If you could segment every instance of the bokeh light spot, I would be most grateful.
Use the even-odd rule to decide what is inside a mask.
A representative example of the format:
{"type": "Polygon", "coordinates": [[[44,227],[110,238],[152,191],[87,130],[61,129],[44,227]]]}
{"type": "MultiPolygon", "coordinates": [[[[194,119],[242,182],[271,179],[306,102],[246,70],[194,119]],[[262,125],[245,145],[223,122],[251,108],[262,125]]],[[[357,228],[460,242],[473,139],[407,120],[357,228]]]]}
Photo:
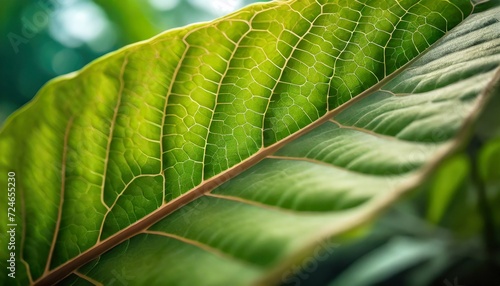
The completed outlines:
{"type": "Polygon", "coordinates": [[[209,1],[205,0],[188,0],[194,6],[202,9],[214,15],[220,16],[235,11],[243,6],[243,0],[213,0],[209,1]]]}
{"type": "Polygon", "coordinates": [[[64,45],[70,47],[77,47],[85,43],[98,39],[104,32],[109,25],[109,22],[106,15],[102,9],[94,3],[86,1],[79,1],[71,5],[62,5],[56,12],[50,27],[50,33],[52,37],[60,42],[64,45]]]}
{"type": "Polygon", "coordinates": [[[79,53],[71,49],[63,49],[55,54],[52,60],[52,68],[56,74],[60,75],[68,73],[76,70],[80,68],[84,63],[82,58],[79,53]]]}
{"type": "Polygon", "coordinates": [[[149,0],[150,5],[156,9],[158,10],[165,11],[171,10],[175,8],[180,2],[180,0],[149,0]]]}

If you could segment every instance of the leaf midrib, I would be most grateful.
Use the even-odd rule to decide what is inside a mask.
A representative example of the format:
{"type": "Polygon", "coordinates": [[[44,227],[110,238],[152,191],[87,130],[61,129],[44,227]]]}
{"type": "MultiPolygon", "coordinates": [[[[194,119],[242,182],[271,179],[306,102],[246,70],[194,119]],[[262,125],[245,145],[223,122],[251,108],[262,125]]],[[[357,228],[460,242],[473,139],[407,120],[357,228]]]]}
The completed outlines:
{"type": "MultiPolygon", "coordinates": [[[[283,262],[270,271],[254,285],[272,285],[279,284],[283,273],[293,265],[301,264],[301,259],[305,258],[300,254],[307,253],[311,253],[317,247],[318,241],[322,241],[329,237],[337,235],[356,228],[373,219],[384,210],[385,207],[395,201],[406,193],[419,187],[420,182],[428,180],[433,175],[440,165],[440,162],[450,158],[465,148],[469,138],[472,136],[473,128],[477,123],[480,113],[491,100],[494,95],[494,90],[500,86],[500,66],[497,66],[494,70],[494,75],[478,96],[478,100],[474,105],[470,114],[468,114],[461,127],[454,138],[450,140],[447,147],[440,150],[429,163],[425,164],[415,175],[398,187],[395,191],[388,195],[380,197],[363,210],[346,219],[349,223],[336,224],[335,226],[324,227],[321,232],[304,245],[299,254],[292,254],[282,260],[283,262]]],[[[441,39],[435,43],[436,45],[441,39]]]]}
{"type": "Polygon", "coordinates": [[[427,53],[431,48],[439,44],[446,34],[438,40],[424,51],[391,74],[386,77],[374,85],[338,107],[327,112],[320,118],[294,133],[275,143],[266,147],[263,147],[257,152],[241,162],[218,174],[204,181],[196,187],[163,205],[159,208],[125,228],[96,244],[79,255],[69,260],[37,279],[34,283],[36,285],[52,285],[60,281],[75,270],[106,252],[122,242],[142,232],[154,224],[183,206],[208,193],[217,187],[248,169],[275,152],[288,143],[309,132],[326,122],[345,109],[369,95],[378,90],[402,72],[410,65],[427,53]]]}

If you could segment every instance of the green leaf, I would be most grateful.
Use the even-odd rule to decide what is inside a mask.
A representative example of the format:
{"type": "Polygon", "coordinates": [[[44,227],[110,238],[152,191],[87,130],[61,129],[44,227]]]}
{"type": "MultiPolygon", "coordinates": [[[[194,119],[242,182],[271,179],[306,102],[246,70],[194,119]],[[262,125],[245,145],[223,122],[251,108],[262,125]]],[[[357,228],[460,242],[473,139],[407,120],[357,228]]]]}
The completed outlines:
{"type": "Polygon", "coordinates": [[[438,224],[450,204],[452,199],[466,179],[469,172],[469,162],[466,156],[462,154],[461,156],[457,156],[452,158],[447,162],[438,170],[429,193],[429,207],[427,217],[432,223],[438,224]]]}
{"type": "Polygon", "coordinates": [[[500,179],[500,170],[496,167],[498,162],[500,159],[500,138],[495,139],[490,141],[485,144],[485,145],[481,150],[479,156],[479,166],[478,166],[481,179],[486,183],[494,184],[498,184],[500,179]]]}
{"type": "MultiPolygon", "coordinates": [[[[499,80],[500,48],[499,7],[471,15],[474,5],[467,1],[301,1],[295,0],[253,5],[213,22],[173,30],[105,56],[76,73],[56,79],[42,88],[35,100],[11,117],[0,133],[0,173],[16,172],[17,282],[46,284],[61,281],[66,284],[103,283],[203,285],[274,283],[286,278],[291,266],[311,254],[319,242],[369,222],[379,212],[427,179],[439,166],[442,160],[464,145],[476,119],[492,94],[488,87],[499,80]]],[[[0,259],[3,272],[9,254],[2,252],[0,259]]],[[[0,176],[0,185],[7,186],[7,175],[0,176]]],[[[6,274],[2,284],[11,282],[6,274]]],[[[1,233],[8,231],[3,223],[1,233]]],[[[0,202],[6,205],[6,195],[0,202]]]]}
{"type": "Polygon", "coordinates": [[[377,249],[371,251],[364,256],[351,266],[336,280],[330,284],[330,286],[347,285],[357,286],[378,284],[388,277],[408,268],[413,265],[421,263],[438,253],[440,255],[445,256],[447,252],[443,251],[443,242],[438,240],[434,241],[425,241],[403,237],[396,237],[377,249]]]}

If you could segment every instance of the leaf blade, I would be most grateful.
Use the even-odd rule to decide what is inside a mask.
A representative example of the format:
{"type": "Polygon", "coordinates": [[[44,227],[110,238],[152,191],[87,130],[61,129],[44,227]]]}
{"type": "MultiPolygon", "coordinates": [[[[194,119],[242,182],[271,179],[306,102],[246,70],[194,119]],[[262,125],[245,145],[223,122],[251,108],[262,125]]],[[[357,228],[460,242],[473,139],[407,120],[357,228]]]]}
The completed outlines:
{"type": "MultiPolygon", "coordinates": [[[[130,180],[135,180],[129,178],[134,177],[134,173],[138,173],[142,174],[144,173],[148,174],[149,173],[152,175],[156,174],[160,175],[159,172],[155,172],[155,167],[151,168],[153,169],[142,170],[142,167],[149,168],[152,166],[156,166],[159,164],[163,164],[164,160],[151,160],[151,162],[147,161],[151,158],[154,158],[153,154],[157,154],[157,151],[153,150],[156,148],[162,151],[163,148],[160,148],[163,141],[160,134],[159,140],[153,140],[156,138],[148,138],[147,135],[154,137],[159,133],[151,130],[158,130],[154,127],[154,123],[153,126],[149,126],[149,128],[141,129],[141,125],[133,127],[140,131],[138,134],[134,134],[134,136],[129,136],[132,137],[132,146],[136,146],[138,151],[132,153],[129,158],[125,157],[125,161],[128,163],[123,165],[118,163],[121,160],[117,158],[124,159],[123,157],[117,156],[116,157],[117,162],[114,163],[116,169],[109,169],[114,170],[117,174],[121,174],[125,179],[125,181],[130,180]],[[149,148],[145,148],[144,152],[151,152],[151,154],[145,154],[145,156],[140,155],[142,148],[140,147],[145,145],[149,148]],[[126,171],[122,171],[120,168],[124,166],[130,170],[126,171]],[[139,140],[140,143],[134,142],[134,140],[139,140]],[[150,145],[155,147],[148,147],[150,145]],[[143,135],[142,137],[138,135],[143,135]]],[[[101,191],[104,185],[106,190],[111,190],[115,189],[120,190],[120,185],[126,185],[125,182],[120,183],[120,182],[115,183],[119,186],[114,186],[110,182],[107,186],[104,178],[98,180],[94,175],[94,177],[90,174],[84,170],[79,170],[83,168],[79,165],[88,166],[92,166],[91,162],[85,162],[85,160],[82,160],[75,163],[73,167],[79,171],[78,175],[86,176],[89,181],[95,181],[94,185],[101,186],[101,191]],[[95,183],[100,181],[100,184],[95,183]]],[[[103,198],[101,198],[102,192],[98,196],[94,194],[94,200],[89,202],[88,205],[94,207],[95,205],[99,205],[100,201],[104,201],[104,206],[108,205],[112,205],[113,202],[117,201],[116,198],[118,198],[121,192],[112,192],[103,198]],[[99,203],[96,202],[99,201],[99,203]]],[[[109,130],[108,135],[106,136],[99,135],[99,140],[107,142],[108,146],[120,146],[118,145],[113,145],[111,137],[113,137],[112,133],[113,127],[112,129],[113,123],[112,125],[113,119],[111,123],[106,123],[105,118],[97,123],[93,123],[99,127],[102,125],[104,130],[109,130]],[[107,141],[106,139],[107,136],[107,141]]],[[[114,71],[117,71],[116,67],[121,65],[122,67],[126,65],[122,64],[127,61],[124,59],[131,56],[125,53],[121,54],[117,54],[113,57],[116,57],[113,62],[110,58],[108,64],[115,67],[114,71]]],[[[64,256],[64,254],[60,254],[62,258],[59,262],[55,262],[54,266],[62,263],[61,261],[67,261],[70,257],[74,257],[75,253],[80,253],[79,247],[75,247],[73,251],[72,249],[73,254],[71,254],[64,256]]],[[[75,189],[85,189],[82,188],[80,179],[74,179],[68,182],[73,185],[75,189]]],[[[101,85],[108,86],[115,86],[116,93],[117,95],[121,95],[120,88],[116,88],[117,86],[121,86],[120,84],[116,84],[116,80],[113,85],[109,82],[105,82],[101,85]]],[[[102,110],[109,114],[113,114],[112,118],[120,119],[119,113],[113,112],[113,108],[107,108],[107,110],[102,110]]],[[[389,128],[385,130],[380,130],[376,129],[375,131],[379,131],[384,134],[386,133],[392,136],[395,131],[389,128]]],[[[83,147],[82,148],[78,147],[74,149],[83,150],[92,150],[95,149],[91,146],[83,147]]],[[[73,217],[72,220],[62,224],[69,227],[75,220],[79,221],[73,217]]],[[[85,217],[83,214],[85,208],[80,205],[74,205],[75,207],[79,207],[82,213],[81,217],[85,217]]],[[[74,244],[78,246],[83,246],[83,248],[88,247],[89,242],[83,243],[74,244]]],[[[156,95],[152,94],[150,101],[157,102],[158,99],[156,95]]],[[[129,114],[133,108],[127,110],[127,116],[123,116],[124,123],[126,121],[129,114]]],[[[98,130],[91,130],[96,132],[85,133],[86,135],[95,134],[96,137],[99,132],[98,130]]],[[[98,241],[97,238],[92,237],[86,240],[90,241],[90,246],[92,243],[92,241],[98,241]]],[[[125,82],[133,82],[132,76],[129,76],[125,82]]],[[[142,119],[139,115],[145,112],[137,112],[136,114],[143,120],[139,122],[147,121],[147,119],[142,119]]],[[[122,131],[126,138],[127,132],[126,128],[122,128],[121,133],[122,131]]],[[[132,105],[135,100],[133,96],[129,95],[130,100],[132,105]]],[[[337,120],[344,124],[349,121],[342,121],[342,115],[337,120]]],[[[221,177],[217,177],[210,182],[220,183],[220,181],[214,180],[221,177]]],[[[78,230],[72,230],[68,233],[78,233],[78,230]]],[[[93,226],[88,229],[98,229],[98,226],[93,226]]],[[[87,72],[89,77],[93,77],[90,74],[90,68],[87,72]]],[[[67,109],[62,109],[65,111],[61,113],[68,115],[67,114],[67,109]]],[[[119,147],[114,147],[117,154],[119,150],[119,147]]],[[[90,186],[90,183],[88,188],[97,189],[95,186],[90,186]]],[[[451,133],[443,139],[451,138],[451,133]]],[[[72,107],[66,107],[64,108],[69,108],[70,111],[76,108],[72,107]]],[[[84,90],[92,90],[92,88],[81,88],[84,90]]],[[[91,127],[94,128],[94,125],[90,124],[91,125],[87,125],[87,128],[91,127]]],[[[103,153],[112,155],[110,151],[107,151],[103,153]]],[[[112,77],[121,78],[120,76],[116,76],[116,72],[112,77]]],[[[63,87],[67,89],[71,89],[71,87],[68,83],[68,87],[63,87]]],[[[72,207],[67,205],[66,208],[68,209],[72,209],[72,207]]],[[[123,76],[127,76],[127,72],[123,72],[123,76]]],[[[129,84],[134,88],[138,88],[133,84],[129,84]]],[[[99,211],[96,213],[104,213],[107,211],[99,211]]],[[[117,103],[114,110],[118,110],[115,108],[121,104],[117,103]]],[[[156,116],[154,120],[159,120],[158,117],[160,116],[156,116]]],[[[130,91],[126,91],[132,94],[136,92],[130,91]]],[[[423,137],[416,136],[415,138],[419,139],[423,137]]],[[[252,161],[250,160],[248,161],[253,163],[259,160],[252,161]]],[[[98,69],[96,65],[91,68],[98,69]]],[[[123,90],[128,90],[124,85],[123,90]]],[[[104,144],[96,144],[97,147],[104,144]]],[[[63,239],[63,243],[69,239],[63,239]]],[[[131,48],[132,49],[139,49],[139,47],[131,48]]],[[[49,98],[45,98],[46,101],[49,101],[49,98]]],[[[224,168],[229,167],[228,163],[224,168]]],[[[407,138],[403,136],[403,139],[409,139],[407,138]]],[[[40,274],[40,271],[34,273],[40,274]]],[[[154,54],[154,53],[150,51],[150,54],[154,54]]],[[[57,175],[53,175],[53,176],[57,178],[57,175]]],[[[414,131],[411,132],[414,136],[414,131]]],[[[50,159],[46,160],[44,161],[50,161],[50,159]]],[[[97,194],[99,192],[93,191],[97,194]]],[[[165,197],[169,198],[166,194],[165,197]]],[[[99,67],[103,69],[105,67],[99,67]]],[[[147,78],[143,79],[147,81],[147,78]]],[[[148,82],[154,82],[152,80],[148,82]]],[[[61,86],[65,86],[62,83],[61,86]]],[[[162,89],[159,86],[158,89],[162,89]]],[[[304,126],[308,124],[304,123],[304,126]]],[[[453,126],[456,128],[459,126],[453,126]]],[[[43,150],[41,148],[39,152],[43,150]]],[[[33,151],[34,154],[37,151],[33,151]]],[[[260,153],[261,155],[266,153],[260,153]]],[[[104,157],[108,157],[105,154],[104,157]]],[[[107,166],[103,169],[107,169],[107,166]]],[[[27,175],[30,172],[26,172],[27,175]]],[[[122,191],[125,191],[124,187],[122,191]]],[[[196,194],[192,196],[196,197],[196,194]]],[[[58,201],[56,198],[54,201],[58,201]]],[[[128,202],[132,202],[129,199],[128,202]]],[[[357,103],[360,104],[359,102],[364,102],[360,101],[357,103]]],[[[294,113],[293,111],[289,114],[294,113]]],[[[63,248],[68,248],[66,247],[60,247],[63,248]]],[[[102,98],[107,98],[106,96],[102,98]]],[[[361,127],[366,127],[365,125],[361,127]]],[[[115,144],[120,144],[119,142],[115,144]]],[[[106,158],[106,163],[108,160],[106,158]]],[[[57,171],[62,171],[61,169],[57,171]]],[[[114,171],[109,171],[112,173],[114,171]]],[[[168,104],[165,105],[168,107],[168,104]]],[[[130,148],[130,145],[127,146],[130,148]]],[[[150,114],[150,112],[146,114],[150,114]]],[[[159,153],[158,155],[157,157],[159,157],[159,153]]],[[[35,277],[38,275],[34,275],[35,277]]],[[[101,82],[102,80],[98,81],[101,82]]],[[[161,130],[161,124],[160,127],[161,130]]],[[[127,143],[130,144],[130,142],[127,143]]],[[[238,158],[241,159],[241,157],[238,158]]],[[[129,123],[132,124],[134,123],[129,123]]],[[[127,124],[122,124],[125,125],[127,124]]],[[[64,128],[59,128],[62,129],[64,128]]],[[[121,143],[124,144],[126,143],[121,143]]],[[[53,172],[56,173],[58,172],[53,172]]],[[[68,250],[63,250],[66,251],[68,250]]]]}

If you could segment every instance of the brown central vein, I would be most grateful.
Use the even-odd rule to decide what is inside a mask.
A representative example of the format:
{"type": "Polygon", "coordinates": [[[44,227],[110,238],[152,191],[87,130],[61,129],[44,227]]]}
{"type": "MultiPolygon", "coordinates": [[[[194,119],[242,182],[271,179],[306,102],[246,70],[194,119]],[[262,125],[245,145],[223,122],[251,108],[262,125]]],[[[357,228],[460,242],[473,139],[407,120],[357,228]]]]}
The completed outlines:
{"type": "MultiPolygon", "coordinates": [[[[227,181],[256,164],[288,143],[309,132],[329,120],[334,116],[349,107],[349,106],[377,90],[395,77],[399,72],[395,72],[386,78],[349,101],[335,109],[330,111],[316,121],[293,134],[269,146],[262,149],[258,152],[223,172],[208,179],[190,191],[166,203],[155,211],[142,218],[121,231],[116,233],[104,240],[100,241],[93,247],[84,252],[54,269],[51,272],[35,281],[35,285],[52,285],[64,278],[77,268],[91,261],[120,243],[139,233],[178,209],[209,192],[218,186],[227,181]]],[[[408,65],[420,57],[417,57],[399,69],[402,70],[408,65]]]]}
{"type": "MultiPolygon", "coordinates": [[[[37,280],[35,285],[52,285],[63,279],[79,267],[89,262],[118,244],[126,240],[147,229],[152,225],[178,209],[209,192],[218,186],[239,174],[275,152],[288,143],[309,132],[327,121],[356,102],[364,98],[370,94],[378,90],[402,71],[421,57],[429,50],[430,46],[427,50],[417,56],[388,76],[349,101],[326,113],[316,121],[306,126],[300,130],[271,145],[262,149],[246,159],[223,172],[208,179],[190,191],[165,204],[158,209],[132,224],[128,227],[102,241],[100,241],[93,247],[83,252],[78,256],[62,264],[37,280]]],[[[439,39],[433,46],[441,42],[439,39]]]]}

